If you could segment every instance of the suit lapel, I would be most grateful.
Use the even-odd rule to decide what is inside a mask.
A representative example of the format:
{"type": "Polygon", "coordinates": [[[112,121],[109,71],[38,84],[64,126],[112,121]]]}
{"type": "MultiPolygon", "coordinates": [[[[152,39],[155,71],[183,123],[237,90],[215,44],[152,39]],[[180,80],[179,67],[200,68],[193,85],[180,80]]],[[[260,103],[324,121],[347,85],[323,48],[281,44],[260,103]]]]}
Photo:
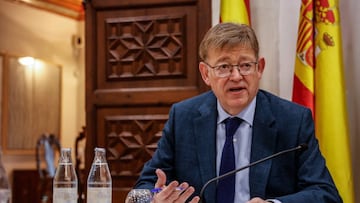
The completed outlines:
{"type": "MultiPolygon", "coordinates": [[[[250,162],[253,162],[259,160],[275,153],[276,142],[277,138],[277,131],[273,124],[275,123],[275,119],[272,114],[270,107],[270,104],[265,96],[262,92],[259,92],[257,96],[257,103],[255,113],[253,130],[252,145],[251,153],[250,162]]],[[[267,161],[259,164],[250,168],[250,175],[249,179],[250,189],[250,197],[260,197],[264,198],[266,193],[266,187],[268,180],[271,168],[272,160],[267,161]]]]}
{"type": "MultiPolygon", "coordinates": [[[[204,102],[199,108],[200,116],[194,119],[194,124],[195,140],[197,147],[197,157],[199,161],[200,177],[203,185],[210,179],[216,177],[216,124],[217,118],[216,103],[216,98],[212,93],[204,102]]],[[[216,191],[215,183],[211,183],[204,192],[204,197],[207,201],[205,202],[210,202],[215,199],[215,189],[216,191]]]]}
{"type": "MultiPolygon", "coordinates": [[[[199,116],[194,119],[194,125],[195,141],[197,145],[197,154],[199,162],[200,176],[203,185],[209,180],[216,176],[216,120],[217,122],[216,99],[212,93],[199,108],[199,116]]],[[[257,102],[254,120],[252,143],[250,162],[253,162],[275,153],[276,142],[277,138],[277,131],[274,127],[275,118],[272,114],[270,107],[270,104],[263,93],[259,92],[257,96],[257,102]]],[[[249,180],[251,197],[265,197],[266,187],[270,172],[272,161],[269,160],[260,164],[250,168],[250,175],[249,180]]],[[[216,198],[216,183],[211,183],[204,192],[204,197],[206,202],[214,202],[216,198]]]]}

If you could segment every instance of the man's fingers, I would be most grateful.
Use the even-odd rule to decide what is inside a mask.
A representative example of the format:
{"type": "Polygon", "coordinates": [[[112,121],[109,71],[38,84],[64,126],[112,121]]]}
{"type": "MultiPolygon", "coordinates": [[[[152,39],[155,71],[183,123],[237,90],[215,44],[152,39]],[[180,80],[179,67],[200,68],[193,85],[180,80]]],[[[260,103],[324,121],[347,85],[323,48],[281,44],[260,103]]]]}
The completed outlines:
{"type": "MultiPolygon", "coordinates": [[[[193,187],[189,187],[189,184],[185,182],[179,185],[178,181],[173,181],[169,184],[166,187],[166,176],[165,172],[160,169],[156,169],[157,181],[155,184],[156,189],[157,188],[161,188],[160,192],[155,194],[154,197],[154,202],[186,202],[187,199],[193,194],[195,190],[193,187]]],[[[198,196],[193,198],[190,202],[191,203],[195,203],[199,202],[200,198],[198,196]]]]}
{"type": "Polygon", "coordinates": [[[248,203],[268,203],[266,201],[258,197],[256,197],[247,202],[248,203]]]}
{"type": "Polygon", "coordinates": [[[163,187],[166,183],[166,174],[160,169],[156,169],[156,174],[158,178],[156,184],[155,182],[155,187],[158,188],[159,188],[163,187]]]}
{"type": "Polygon", "coordinates": [[[199,196],[195,196],[189,203],[198,203],[200,201],[200,197],[199,196]]]}
{"type": "Polygon", "coordinates": [[[160,194],[158,194],[163,196],[163,199],[171,200],[175,199],[176,195],[177,197],[179,193],[176,192],[176,188],[178,187],[179,183],[176,181],[172,181],[167,187],[163,188],[160,194]]]}
{"type": "Polygon", "coordinates": [[[179,197],[178,196],[177,202],[185,202],[195,191],[196,190],[192,187],[188,187],[190,186],[186,183],[186,188],[184,187],[185,190],[183,191],[182,192],[179,197]]]}

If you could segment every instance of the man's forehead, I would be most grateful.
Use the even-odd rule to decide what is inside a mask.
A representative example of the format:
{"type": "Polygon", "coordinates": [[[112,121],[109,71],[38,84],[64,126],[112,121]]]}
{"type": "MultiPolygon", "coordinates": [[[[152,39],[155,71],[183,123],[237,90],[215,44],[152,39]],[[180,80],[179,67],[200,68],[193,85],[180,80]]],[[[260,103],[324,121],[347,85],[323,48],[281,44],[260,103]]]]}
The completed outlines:
{"type": "Polygon", "coordinates": [[[222,60],[226,60],[232,58],[230,57],[234,55],[234,53],[238,56],[236,57],[244,58],[255,57],[255,52],[251,47],[238,44],[240,45],[234,46],[230,46],[218,47],[210,48],[208,51],[208,58],[211,59],[222,60]]]}

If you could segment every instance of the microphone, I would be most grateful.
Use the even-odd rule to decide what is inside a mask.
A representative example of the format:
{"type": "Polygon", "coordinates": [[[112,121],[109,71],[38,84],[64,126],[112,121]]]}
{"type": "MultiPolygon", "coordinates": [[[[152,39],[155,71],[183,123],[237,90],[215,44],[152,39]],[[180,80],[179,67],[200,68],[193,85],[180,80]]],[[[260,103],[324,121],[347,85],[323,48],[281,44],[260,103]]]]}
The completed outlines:
{"type": "Polygon", "coordinates": [[[211,179],[204,184],[201,190],[199,195],[200,199],[200,203],[201,203],[203,198],[203,194],[205,190],[209,184],[234,174],[240,171],[248,168],[258,164],[274,158],[284,154],[289,153],[295,151],[305,151],[308,147],[309,146],[305,143],[303,143],[296,147],[281,151],[269,156],[259,160],[251,163],[247,165],[242,167],[228,172],[216,177],[211,179]]]}

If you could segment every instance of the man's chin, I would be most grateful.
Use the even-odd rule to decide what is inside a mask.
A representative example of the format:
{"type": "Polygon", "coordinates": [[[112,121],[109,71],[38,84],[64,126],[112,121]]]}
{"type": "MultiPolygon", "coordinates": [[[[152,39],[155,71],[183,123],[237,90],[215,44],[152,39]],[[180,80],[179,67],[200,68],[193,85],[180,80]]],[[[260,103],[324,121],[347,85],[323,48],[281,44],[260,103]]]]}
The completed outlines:
{"type": "Polygon", "coordinates": [[[228,105],[232,110],[238,112],[236,113],[240,113],[240,111],[241,111],[246,107],[248,103],[247,104],[247,100],[233,100],[235,101],[230,101],[228,104],[228,105]]]}

